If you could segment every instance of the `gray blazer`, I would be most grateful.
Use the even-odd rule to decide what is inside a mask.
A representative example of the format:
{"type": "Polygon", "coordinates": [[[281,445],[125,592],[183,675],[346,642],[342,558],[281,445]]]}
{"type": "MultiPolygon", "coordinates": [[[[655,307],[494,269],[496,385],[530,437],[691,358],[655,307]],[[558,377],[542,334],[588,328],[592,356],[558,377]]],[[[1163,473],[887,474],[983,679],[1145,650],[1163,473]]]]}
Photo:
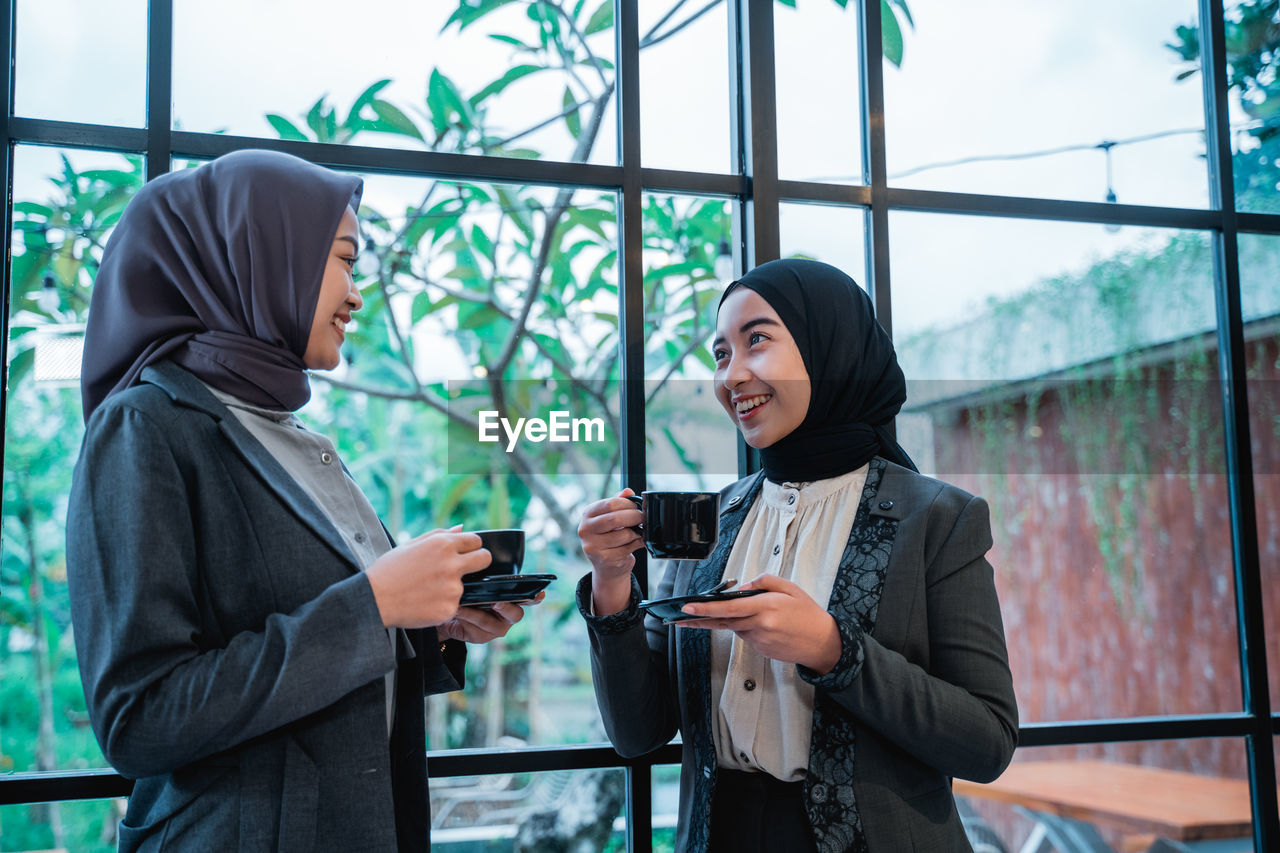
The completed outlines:
{"type": "MultiPolygon", "coordinates": [[[[819,850],[826,852],[970,851],[950,790],[950,776],[989,782],[1010,762],[1017,740],[1017,712],[992,569],[984,556],[992,543],[986,503],[956,488],[877,458],[872,463],[828,606],[842,634],[842,657],[830,673],[820,676],[802,667],[799,674],[816,686],[809,768],[804,784],[805,805],[819,850]]],[[[601,619],[589,618],[594,685],[608,734],[618,753],[628,757],[652,751],[682,732],[682,774],[676,849],[685,853],[705,851],[717,770],[711,722],[710,644],[707,632],[642,621],[635,606],[640,592],[637,584],[629,609],[601,619]]],[[[760,474],[733,483],[722,492],[721,536],[715,552],[706,561],[672,563],[660,584],[659,598],[709,588],[720,578],[739,529],[764,477],[760,474]]],[[[585,615],[591,588],[589,575],[579,585],[579,604],[585,615]]]]}
{"type": "Polygon", "coordinates": [[[459,689],[465,645],[437,642],[434,630],[401,632],[395,649],[380,619],[370,585],[332,524],[276,461],[196,378],[167,361],[143,371],[141,384],[111,397],[91,417],[74,477],[68,512],[68,580],[76,645],[90,719],[106,758],[121,774],[137,780],[119,834],[120,851],[199,851],[424,850],[430,848],[423,694],[459,689]],[[384,675],[397,668],[396,725],[388,742],[384,675]]]}

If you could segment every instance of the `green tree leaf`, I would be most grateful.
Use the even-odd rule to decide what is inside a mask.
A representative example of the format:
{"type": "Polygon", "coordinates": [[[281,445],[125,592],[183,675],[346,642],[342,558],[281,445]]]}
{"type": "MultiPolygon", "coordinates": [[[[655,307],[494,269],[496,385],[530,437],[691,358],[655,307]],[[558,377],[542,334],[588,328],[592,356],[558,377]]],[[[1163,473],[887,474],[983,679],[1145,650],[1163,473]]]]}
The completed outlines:
{"type": "Polygon", "coordinates": [[[590,18],[584,30],[584,35],[589,36],[601,32],[612,29],[614,25],[614,0],[603,0],[590,18]]]}
{"type": "Polygon", "coordinates": [[[470,103],[473,107],[478,106],[485,100],[495,94],[502,92],[513,82],[536,72],[547,70],[544,66],[529,64],[523,64],[511,68],[499,78],[488,84],[469,99],[470,103]]]}
{"type": "Polygon", "coordinates": [[[393,133],[419,139],[424,140],[422,132],[412,120],[402,111],[389,101],[379,99],[371,102],[370,106],[378,117],[378,122],[369,128],[370,130],[393,133]]]}
{"type": "Polygon", "coordinates": [[[574,139],[578,139],[581,134],[581,121],[577,105],[577,101],[570,87],[566,85],[564,92],[562,103],[564,108],[569,111],[565,114],[564,120],[569,132],[574,139]]]}
{"type": "Polygon", "coordinates": [[[880,0],[881,8],[882,49],[885,58],[894,65],[900,67],[902,62],[904,49],[903,36],[897,20],[891,9],[887,0],[880,0]]]}

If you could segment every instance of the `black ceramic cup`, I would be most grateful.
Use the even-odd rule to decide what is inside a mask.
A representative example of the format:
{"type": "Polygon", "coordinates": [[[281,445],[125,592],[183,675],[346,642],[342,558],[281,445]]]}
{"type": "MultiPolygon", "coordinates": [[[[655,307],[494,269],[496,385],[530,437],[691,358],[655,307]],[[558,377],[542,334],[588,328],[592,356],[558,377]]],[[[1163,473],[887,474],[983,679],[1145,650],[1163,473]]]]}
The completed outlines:
{"type": "Polygon", "coordinates": [[[482,541],[482,546],[492,554],[492,563],[485,569],[463,575],[463,582],[480,580],[487,577],[512,575],[520,573],[525,549],[525,535],[522,529],[499,529],[475,531],[482,541]]]}
{"type": "Polygon", "coordinates": [[[710,555],[717,542],[719,530],[719,492],[646,491],[642,495],[628,497],[643,512],[643,520],[640,528],[648,553],[655,558],[685,560],[703,560],[710,555]]]}

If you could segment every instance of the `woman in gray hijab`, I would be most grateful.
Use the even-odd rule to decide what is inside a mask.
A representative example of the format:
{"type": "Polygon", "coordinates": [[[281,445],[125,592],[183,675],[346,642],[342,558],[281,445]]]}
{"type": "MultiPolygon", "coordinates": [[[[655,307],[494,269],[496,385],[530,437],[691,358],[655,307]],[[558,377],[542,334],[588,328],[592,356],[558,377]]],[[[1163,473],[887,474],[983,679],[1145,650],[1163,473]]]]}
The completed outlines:
{"type": "Polygon", "coordinates": [[[363,304],[353,280],[362,182],[282,153],[245,150],[152,180],[130,203],[106,248],[91,302],[82,371],[86,432],[68,509],[68,577],[77,650],[91,723],[109,763],[136,782],[119,833],[120,850],[424,850],[430,848],[423,695],[461,688],[466,644],[501,637],[524,613],[516,603],[461,609],[462,575],[491,563],[477,536],[457,528],[430,531],[394,548],[365,496],[347,473],[329,439],[308,430],[292,413],[309,399],[308,370],[336,367],[346,325],[363,304]]]}

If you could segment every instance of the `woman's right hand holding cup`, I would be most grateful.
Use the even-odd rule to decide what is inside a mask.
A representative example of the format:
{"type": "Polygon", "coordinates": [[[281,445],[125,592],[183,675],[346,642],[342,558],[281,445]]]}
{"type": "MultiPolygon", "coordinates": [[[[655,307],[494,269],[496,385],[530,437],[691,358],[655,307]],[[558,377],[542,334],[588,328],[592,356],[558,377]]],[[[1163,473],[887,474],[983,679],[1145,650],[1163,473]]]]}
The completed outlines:
{"type": "Polygon", "coordinates": [[[594,612],[597,617],[606,616],[623,610],[631,599],[631,572],[635,564],[634,552],[645,546],[638,528],[643,519],[643,514],[630,499],[635,493],[630,489],[624,489],[617,496],[593,503],[586,508],[577,532],[584,552],[592,566],[592,589],[594,612]]]}
{"type": "Polygon", "coordinates": [[[487,568],[492,559],[489,551],[483,548],[480,537],[476,533],[462,532],[460,525],[449,530],[432,530],[390,550],[373,562],[365,571],[385,627],[418,628],[439,625],[449,620],[457,613],[463,589],[462,575],[487,568]]]}

